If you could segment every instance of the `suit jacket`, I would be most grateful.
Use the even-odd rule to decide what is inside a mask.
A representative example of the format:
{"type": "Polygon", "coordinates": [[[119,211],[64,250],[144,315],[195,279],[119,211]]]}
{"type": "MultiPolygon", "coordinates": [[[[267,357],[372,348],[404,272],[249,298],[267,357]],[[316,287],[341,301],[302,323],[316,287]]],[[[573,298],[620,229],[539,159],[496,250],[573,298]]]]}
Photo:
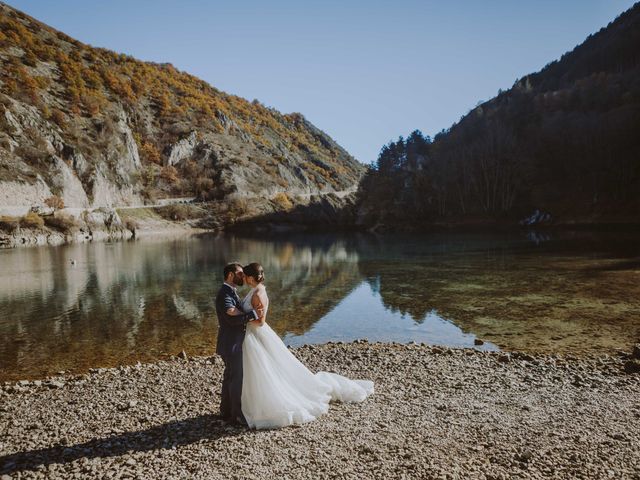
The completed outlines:
{"type": "Polygon", "coordinates": [[[224,356],[242,352],[242,345],[245,335],[247,322],[257,318],[254,311],[240,315],[233,316],[227,314],[227,310],[234,307],[242,311],[240,299],[234,289],[224,283],[218,293],[216,299],[216,310],[219,326],[216,351],[219,355],[224,356]]]}

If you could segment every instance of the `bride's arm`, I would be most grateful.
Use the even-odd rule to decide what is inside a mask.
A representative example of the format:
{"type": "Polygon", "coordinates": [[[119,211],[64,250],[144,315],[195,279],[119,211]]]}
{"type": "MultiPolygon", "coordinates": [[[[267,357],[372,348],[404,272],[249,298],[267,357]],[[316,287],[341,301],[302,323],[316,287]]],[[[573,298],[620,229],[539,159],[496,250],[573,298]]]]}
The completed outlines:
{"type": "Polygon", "coordinates": [[[253,309],[260,314],[258,319],[253,321],[254,324],[259,325],[263,325],[266,320],[266,312],[264,312],[265,306],[268,305],[268,297],[265,288],[257,288],[252,297],[251,301],[253,309]]]}

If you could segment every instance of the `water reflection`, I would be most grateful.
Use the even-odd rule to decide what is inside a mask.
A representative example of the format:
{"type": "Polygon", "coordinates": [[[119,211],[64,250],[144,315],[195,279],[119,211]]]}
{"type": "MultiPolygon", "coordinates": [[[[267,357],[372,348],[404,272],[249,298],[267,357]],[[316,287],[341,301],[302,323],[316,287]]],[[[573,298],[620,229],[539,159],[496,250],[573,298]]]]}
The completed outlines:
{"type": "Polygon", "coordinates": [[[567,352],[582,353],[627,348],[640,339],[640,236],[636,234],[596,234],[581,232],[561,235],[542,244],[524,233],[495,236],[482,235],[430,236],[426,239],[409,237],[381,237],[379,242],[362,251],[359,266],[363,276],[381,296],[385,304],[418,321],[434,309],[445,318],[453,320],[456,325],[504,348],[540,352],[567,352]]]}
{"type": "Polygon", "coordinates": [[[48,248],[0,250],[0,379],[38,377],[61,370],[81,371],[87,368],[150,360],[185,350],[191,354],[210,354],[214,350],[216,330],[214,295],[221,281],[221,269],[228,260],[261,261],[267,273],[267,284],[272,301],[269,322],[288,343],[296,344],[365,338],[383,341],[413,341],[468,347],[478,335],[487,342],[483,348],[521,349],[531,351],[593,351],[626,348],[640,338],[640,235],[635,234],[597,235],[583,233],[546,239],[543,243],[520,233],[500,235],[349,236],[319,235],[264,239],[209,235],[165,240],[87,244],[48,248]]]}
{"type": "Polygon", "coordinates": [[[266,241],[225,237],[204,236],[161,241],[102,243],[46,248],[0,251],[0,367],[0,379],[36,377],[61,370],[79,370],[100,365],[112,365],[140,360],[149,360],[186,350],[192,354],[210,354],[213,350],[217,328],[213,298],[220,283],[222,266],[230,259],[246,262],[261,259],[269,276],[269,290],[274,301],[271,311],[271,323],[277,331],[302,332],[319,317],[334,307],[358,283],[357,254],[347,251],[343,242],[318,237],[304,244],[288,241],[266,241]]]}
{"type": "MultiPolygon", "coordinates": [[[[343,299],[338,309],[334,309],[314,324],[303,335],[287,334],[283,337],[286,344],[296,346],[312,343],[324,343],[328,341],[352,341],[358,339],[367,339],[371,341],[400,342],[414,341],[418,343],[425,343],[458,347],[474,347],[475,335],[471,333],[466,333],[452,322],[443,318],[435,311],[431,311],[416,321],[408,314],[397,314],[397,310],[386,305],[376,290],[366,282],[362,283],[343,299]]],[[[497,346],[486,342],[480,349],[487,350],[497,350],[497,346]]]]}

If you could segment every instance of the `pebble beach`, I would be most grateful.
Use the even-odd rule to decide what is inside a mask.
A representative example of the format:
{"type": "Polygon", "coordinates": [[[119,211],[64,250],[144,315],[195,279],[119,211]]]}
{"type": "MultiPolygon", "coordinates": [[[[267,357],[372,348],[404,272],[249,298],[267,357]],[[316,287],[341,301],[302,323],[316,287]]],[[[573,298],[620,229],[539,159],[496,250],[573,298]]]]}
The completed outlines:
{"type": "Polygon", "coordinates": [[[303,346],[292,350],[312,371],[331,371],[351,377],[374,380],[376,393],[361,404],[333,404],[328,414],[311,423],[279,430],[255,431],[227,425],[217,416],[223,364],[217,356],[189,358],[185,355],[166,361],[90,371],[84,374],[62,374],[46,379],[4,383],[0,388],[0,480],[19,478],[120,478],[287,479],[361,478],[435,479],[590,478],[640,479],[640,381],[638,348],[632,353],[580,357],[454,349],[414,344],[353,342],[303,346]]]}

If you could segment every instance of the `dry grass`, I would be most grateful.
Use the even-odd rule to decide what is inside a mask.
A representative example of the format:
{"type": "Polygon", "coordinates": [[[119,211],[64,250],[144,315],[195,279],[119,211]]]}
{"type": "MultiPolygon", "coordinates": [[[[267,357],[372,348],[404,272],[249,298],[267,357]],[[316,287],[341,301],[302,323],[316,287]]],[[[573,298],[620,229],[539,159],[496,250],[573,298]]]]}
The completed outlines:
{"type": "Polygon", "coordinates": [[[289,211],[293,208],[293,203],[287,193],[284,192],[280,192],[274,196],[272,200],[277,206],[281,210],[289,211]]]}
{"type": "Polygon", "coordinates": [[[63,209],[65,205],[64,204],[64,200],[58,196],[54,195],[44,200],[46,205],[55,210],[63,209]]]}
{"type": "Polygon", "coordinates": [[[43,228],[45,223],[43,218],[35,212],[30,212],[23,216],[20,220],[20,226],[26,228],[33,228],[38,229],[43,228]]]}
{"type": "Polygon", "coordinates": [[[139,222],[132,218],[126,218],[128,219],[122,221],[126,229],[133,233],[139,228],[139,222]]]}
{"type": "Polygon", "coordinates": [[[0,230],[4,231],[8,233],[12,233],[18,229],[20,225],[20,218],[12,216],[0,216],[0,230]]]}
{"type": "Polygon", "coordinates": [[[64,233],[71,233],[79,228],[79,224],[75,217],[70,215],[62,214],[58,214],[45,217],[44,222],[46,226],[60,231],[64,233]]]}
{"type": "Polygon", "coordinates": [[[174,221],[180,221],[201,218],[203,215],[202,209],[192,205],[179,204],[177,205],[170,205],[157,208],[156,210],[163,218],[174,221]]]}

